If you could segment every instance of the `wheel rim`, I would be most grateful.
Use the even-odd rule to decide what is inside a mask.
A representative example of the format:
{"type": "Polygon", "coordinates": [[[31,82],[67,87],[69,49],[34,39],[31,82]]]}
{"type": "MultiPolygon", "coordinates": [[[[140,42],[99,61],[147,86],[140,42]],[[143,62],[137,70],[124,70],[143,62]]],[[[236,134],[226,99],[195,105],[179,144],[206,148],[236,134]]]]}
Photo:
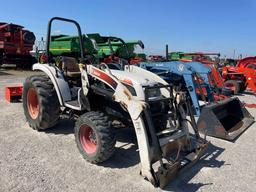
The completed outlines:
{"type": "Polygon", "coordinates": [[[90,126],[86,125],[82,125],[80,128],[80,142],[82,146],[86,153],[91,154],[96,152],[97,146],[96,136],[95,132],[90,126]]]}
{"type": "Polygon", "coordinates": [[[27,95],[27,105],[28,111],[32,119],[36,119],[38,117],[39,111],[39,104],[37,94],[34,88],[29,88],[27,95]]]}
{"type": "Polygon", "coordinates": [[[225,86],[233,91],[237,90],[236,89],[235,85],[231,83],[227,83],[225,86]]]}

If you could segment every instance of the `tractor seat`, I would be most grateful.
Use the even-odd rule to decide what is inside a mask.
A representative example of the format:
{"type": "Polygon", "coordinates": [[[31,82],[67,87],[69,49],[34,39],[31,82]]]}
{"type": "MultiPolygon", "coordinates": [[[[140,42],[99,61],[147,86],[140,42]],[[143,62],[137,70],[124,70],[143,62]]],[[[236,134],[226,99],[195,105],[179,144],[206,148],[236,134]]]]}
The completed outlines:
{"type": "Polygon", "coordinates": [[[69,77],[79,77],[81,74],[79,67],[79,66],[76,59],[72,57],[68,57],[64,56],[62,58],[61,56],[62,69],[64,70],[64,74],[69,77]]]}

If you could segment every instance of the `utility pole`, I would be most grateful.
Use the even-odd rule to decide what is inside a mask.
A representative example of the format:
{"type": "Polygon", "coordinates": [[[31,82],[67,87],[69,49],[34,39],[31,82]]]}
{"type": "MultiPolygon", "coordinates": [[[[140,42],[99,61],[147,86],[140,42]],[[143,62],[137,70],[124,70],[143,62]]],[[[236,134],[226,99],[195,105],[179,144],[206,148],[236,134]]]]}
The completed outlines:
{"type": "Polygon", "coordinates": [[[234,49],[233,55],[233,59],[235,59],[236,49],[234,49]]]}

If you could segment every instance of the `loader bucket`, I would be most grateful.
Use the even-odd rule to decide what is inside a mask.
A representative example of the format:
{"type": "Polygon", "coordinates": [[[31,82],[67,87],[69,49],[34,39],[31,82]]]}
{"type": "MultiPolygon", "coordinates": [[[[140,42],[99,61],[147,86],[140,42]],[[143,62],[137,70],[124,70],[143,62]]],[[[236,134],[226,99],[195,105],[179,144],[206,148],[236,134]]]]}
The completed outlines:
{"type": "Polygon", "coordinates": [[[237,137],[253,123],[254,123],[254,118],[246,109],[242,104],[238,98],[230,98],[219,102],[210,104],[203,107],[199,118],[197,123],[199,131],[207,135],[228,140],[232,141],[237,137]]]}

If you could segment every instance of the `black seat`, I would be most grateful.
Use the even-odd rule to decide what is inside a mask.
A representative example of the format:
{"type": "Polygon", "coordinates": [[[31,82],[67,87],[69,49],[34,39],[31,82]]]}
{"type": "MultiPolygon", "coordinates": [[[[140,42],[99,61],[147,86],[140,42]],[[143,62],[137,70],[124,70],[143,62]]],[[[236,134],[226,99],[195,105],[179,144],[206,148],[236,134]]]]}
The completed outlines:
{"type": "Polygon", "coordinates": [[[62,56],[61,59],[61,66],[64,71],[65,75],[69,77],[79,77],[81,74],[79,67],[79,66],[76,59],[72,57],[70,57],[62,56]]]}

